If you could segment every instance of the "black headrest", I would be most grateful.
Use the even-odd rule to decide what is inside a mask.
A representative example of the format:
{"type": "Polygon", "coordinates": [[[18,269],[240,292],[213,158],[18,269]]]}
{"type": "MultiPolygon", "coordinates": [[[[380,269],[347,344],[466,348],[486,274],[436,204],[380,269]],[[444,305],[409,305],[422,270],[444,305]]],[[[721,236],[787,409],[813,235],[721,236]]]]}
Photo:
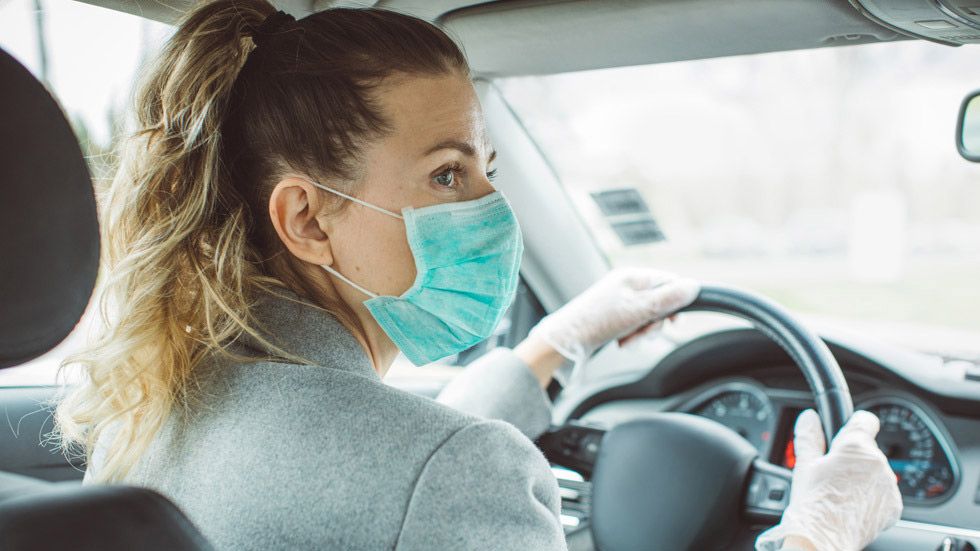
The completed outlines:
{"type": "Polygon", "coordinates": [[[73,483],[47,484],[0,473],[0,489],[12,484],[17,491],[0,500],[0,548],[4,551],[25,551],[62,549],[102,551],[125,550],[207,551],[213,549],[193,524],[174,504],[158,493],[145,488],[104,485],[79,486],[73,483]]]}
{"type": "Polygon", "coordinates": [[[6,52],[0,50],[0,207],[0,368],[16,365],[37,357],[61,342],[76,325],[90,299],[98,269],[99,237],[95,199],[89,173],[74,134],[55,100],[29,72],[6,52]]]}

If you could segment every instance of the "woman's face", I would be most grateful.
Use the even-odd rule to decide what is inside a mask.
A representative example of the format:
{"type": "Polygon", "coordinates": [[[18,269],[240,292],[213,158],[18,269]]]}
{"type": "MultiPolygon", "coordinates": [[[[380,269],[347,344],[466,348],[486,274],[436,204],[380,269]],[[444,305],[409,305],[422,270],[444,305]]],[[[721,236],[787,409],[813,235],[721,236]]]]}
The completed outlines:
{"type": "MultiPolygon", "coordinates": [[[[487,175],[493,155],[486,137],[482,110],[469,78],[454,75],[433,78],[405,77],[381,90],[382,106],[393,127],[391,134],[367,147],[363,160],[363,178],[355,188],[354,194],[360,199],[396,213],[405,207],[422,207],[443,203],[476,199],[494,191],[487,175]]],[[[333,268],[360,285],[380,295],[400,295],[412,285],[416,275],[414,260],[407,242],[404,223],[400,220],[357,204],[350,204],[340,215],[323,217],[323,225],[332,243],[333,268]]],[[[358,293],[360,302],[368,297],[358,293]]]]}
{"type": "MultiPolygon", "coordinates": [[[[495,153],[488,142],[482,110],[471,81],[466,76],[449,75],[437,77],[404,76],[395,79],[378,90],[379,101],[392,128],[390,134],[366,146],[361,160],[363,169],[361,180],[355,183],[353,196],[397,214],[405,207],[423,207],[436,204],[476,199],[495,191],[488,177],[495,153]]],[[[279,235],[293,254],[312,264],[326,264],[361,286],[380,295],[400,295],[412,285],[416,276],[415,263],[408,244],[403,221],[352,202],[339,214],[331,213],[323,199],[336,199],[300,181],[288,178],[279,183],[270,201],[270,213],[279,235]]],[[[337,295],[357,310],[368,297],[320,269],[321,277],[331,277],[337,295]]],[[[331,182],[323,180],[322,185],[333,187],[331,182]]]]}

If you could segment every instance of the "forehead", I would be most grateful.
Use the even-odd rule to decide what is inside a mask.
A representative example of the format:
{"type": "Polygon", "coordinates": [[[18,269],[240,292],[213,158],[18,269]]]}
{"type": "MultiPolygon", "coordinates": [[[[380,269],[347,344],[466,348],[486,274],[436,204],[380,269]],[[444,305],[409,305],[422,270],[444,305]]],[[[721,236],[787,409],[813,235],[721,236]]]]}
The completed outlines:
{"type": "Polygon", "coordinates": [[[448,75],[435,77],[408,76],[399,78],[384,86],[379,98],[386,115],[394,130],[389,140],[393,144],[422,156],[435,143],[449,140],[462,141],[471,144],[481,156],[489,154],[490,149],[483,113],[474,88],[469,78],[459,75],[448,75]]]}

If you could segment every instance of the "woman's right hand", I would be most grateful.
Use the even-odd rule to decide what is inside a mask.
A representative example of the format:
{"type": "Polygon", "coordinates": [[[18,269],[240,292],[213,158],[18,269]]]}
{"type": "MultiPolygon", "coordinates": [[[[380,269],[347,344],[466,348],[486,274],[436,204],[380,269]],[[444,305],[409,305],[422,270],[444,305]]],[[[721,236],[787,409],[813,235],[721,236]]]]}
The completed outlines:
{"type": "Polygon", "coordinates": [[[611,271],[567,304],[542,319],[531,331],[528,337],[513,350],[527,364],[543,387],[548,385],[555,371],[569,359],[577,366],[587,360],[597,348],[618,338],[620,345],[659,326],[663,319],[692,302],[698,295],[701,286],[695,280],[648,268],[619,268],[611,271]]]}
{"type": "Polygon", "coordinates": [[[857,411],[834,438],[828,453],[824,454],[825,441],[819,416],[810,408],[800,415],[795,426],[794,448],[796,459],[789,504],[779,524],[760,535],[756,543],[756,550],[772,550],[791,545],[794,541],[821,551],[849,551],[862,549],[899,519],[902,511],[902,501],[895,475],[875,441],[880,425],[878,418],[868,411],[857,411]]]}
{"type": "Polygon", "coordinates": [[[652,325],[691,303],[698,295],[701,287],[696,280],[653,269],[636,267],[614,269],[564,306],[542,319],[531,331],[531,336],[541,339],[567,359],[580,363],[588,359],[596,349],[615,339],[627,339],[635,334],[644,332],[652,325]]]}

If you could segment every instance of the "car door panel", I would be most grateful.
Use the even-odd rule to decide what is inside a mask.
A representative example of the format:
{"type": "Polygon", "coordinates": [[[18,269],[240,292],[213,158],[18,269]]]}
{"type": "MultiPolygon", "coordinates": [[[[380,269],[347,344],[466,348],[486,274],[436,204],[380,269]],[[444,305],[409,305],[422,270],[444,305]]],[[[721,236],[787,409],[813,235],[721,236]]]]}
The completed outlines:
{"type": "Polygon", "coordinates": [[[57,387],[45,386],[27,387],[0,387],[0,470],[51,481],[81,480],[84,473],[84,463],[80,460],[73,463],[69,462],[55,444],[52,432],[54,427],[51,401],[56,395],[57,387]]]}

